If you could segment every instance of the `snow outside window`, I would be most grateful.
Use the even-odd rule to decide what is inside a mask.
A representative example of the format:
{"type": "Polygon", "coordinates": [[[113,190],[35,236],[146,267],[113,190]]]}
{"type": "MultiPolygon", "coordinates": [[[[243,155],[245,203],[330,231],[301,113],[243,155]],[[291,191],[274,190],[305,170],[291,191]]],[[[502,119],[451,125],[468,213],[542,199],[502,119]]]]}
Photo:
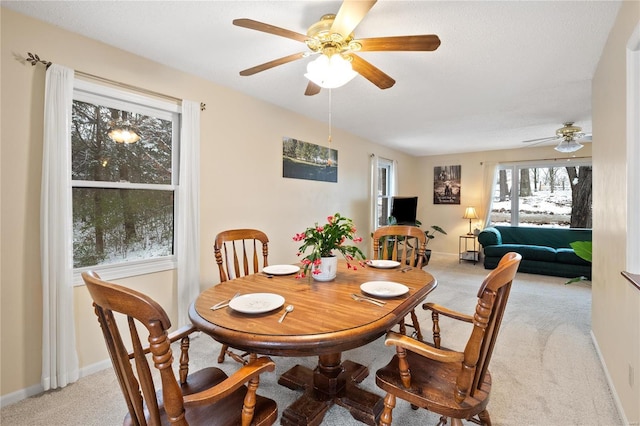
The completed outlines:
{"type": "Polygon", "coordinates": [[[491,225],[578,228],[592,228],[592,169],[590,161],[573,160],[568,164],[560,166],[559,162],[543,163],[523,163],[498,166],[497,171],[496,184],[493,192],[490,219],[491,225]]]}
{"type": "Polygon", "coordinates": [[[106,270],[110,279],[175,268],[175,255],[176,191],[178,176],[178,147],[180,119],[177,105],[88,83],[78,81],[74,93],[72,120],[72,157],[71,162],[73,217],[73,264],[76,283],[80,283],[79,274],[86,269],[106,270]],[[122,121],[130,123],[141,138],[138,142],[128,144],[115,142],[109,138],[108,133],[113,124],[122,121]]]}

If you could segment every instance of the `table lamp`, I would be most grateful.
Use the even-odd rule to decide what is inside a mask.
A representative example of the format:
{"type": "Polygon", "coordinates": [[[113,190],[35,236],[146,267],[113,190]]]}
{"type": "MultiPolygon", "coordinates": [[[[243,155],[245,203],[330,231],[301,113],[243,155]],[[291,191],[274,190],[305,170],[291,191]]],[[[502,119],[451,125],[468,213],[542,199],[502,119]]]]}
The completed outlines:
{"type": "Polygon", "coordinates": [[[463,216],[464,219],[469,219],[469,231],[466,235],[473,235],[471,228],[472,224],[471,226],[472,219],[478,219],[478,216],[474,207],[470,206],[465,209],[465,212],[463,216]]]}

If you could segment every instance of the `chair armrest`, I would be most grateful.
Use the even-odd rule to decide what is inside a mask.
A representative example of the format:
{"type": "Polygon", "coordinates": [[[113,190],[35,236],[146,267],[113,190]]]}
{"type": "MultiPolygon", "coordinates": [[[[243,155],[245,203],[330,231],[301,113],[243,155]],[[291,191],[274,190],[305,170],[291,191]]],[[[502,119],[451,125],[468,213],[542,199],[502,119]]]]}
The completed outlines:
{"type": "Polygon", "coordinates": [[[406,349],[417,354],[436,361],[445,362],[462,362],[464,358],[464,353],[455,351],[439,349],[405,335],[400,334],[393,332],[388,332],[385,341],[385,345],[390,346],[392,345],[406,349]]]}
{"type": "Polygon", "coordinates": [[[466,322],[471,323],[473,322],[473,316],[461,313],[447,308],[443,306],[432,303],[424,303],[422,307],[426,310],[430,310],[436,313],[455,319],[466,322]]]}
{"type": "Polygon", "coordinates": [[[222,382],[212,387],[200,392],[194,394],[184,395],[184,405],[200,405],[213,403],[224,398],[239,388],[252,379],[267,371],[271,372],[275,370],[275,363],[268,357],[261,357],[242,367],[222,382]]]}

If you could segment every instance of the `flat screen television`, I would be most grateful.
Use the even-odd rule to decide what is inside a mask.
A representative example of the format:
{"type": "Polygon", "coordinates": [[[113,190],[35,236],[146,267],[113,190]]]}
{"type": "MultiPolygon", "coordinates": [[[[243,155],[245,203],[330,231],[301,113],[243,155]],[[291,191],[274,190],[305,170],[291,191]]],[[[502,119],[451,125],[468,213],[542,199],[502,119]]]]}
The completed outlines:
{"type": "Polygon", "coordinates": [[[396,220],[398,225],[416,225],[416,219],[418,197],[392,197],[392,209],[391,214],[396,220]]]}

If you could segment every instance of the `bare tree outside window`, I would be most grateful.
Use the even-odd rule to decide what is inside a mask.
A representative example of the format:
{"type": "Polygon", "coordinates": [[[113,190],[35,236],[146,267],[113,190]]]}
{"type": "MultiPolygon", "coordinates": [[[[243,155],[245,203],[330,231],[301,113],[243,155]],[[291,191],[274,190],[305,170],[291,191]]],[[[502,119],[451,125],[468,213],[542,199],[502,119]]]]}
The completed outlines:
{"type": "Polygon", "coordinates": [[[173,136],[175,127],[172,121],[74,99],[72,123],[72,184],[74,248],[74,267],[76,268],[172,255],[174,242],[173,136]],[[140,141],[132,144],[115,143],[107,135],[113,120],[127,119],[142,137],[140,141]]]}
{"type": "Polygon", "coordinates": [[[555,165],[549,166],[543,165],[535,167],[527,166],[507,166],[499,169],[491,210],[491,225],[497,225],[585,228],[592,227],[592,169],[590,164],[575,166],[559,167],[555,165]],[[515,188],[517,192],[514,196],[515,188]]]}

